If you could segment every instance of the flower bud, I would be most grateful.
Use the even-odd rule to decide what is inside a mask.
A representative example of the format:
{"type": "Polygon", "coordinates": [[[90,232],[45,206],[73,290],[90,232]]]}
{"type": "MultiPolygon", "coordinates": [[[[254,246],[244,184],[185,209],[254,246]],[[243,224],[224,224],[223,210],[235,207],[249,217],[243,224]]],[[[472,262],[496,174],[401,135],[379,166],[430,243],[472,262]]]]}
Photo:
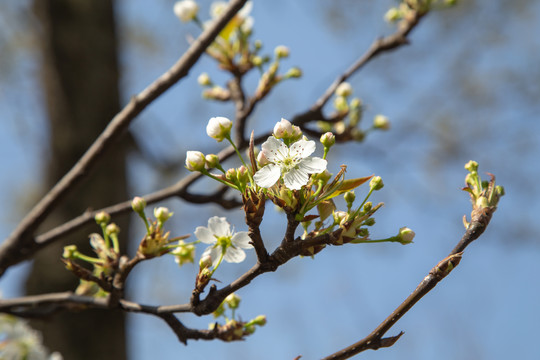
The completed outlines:
{"type": "Polygon", "coordinates": [[[98,225],[107,224],[110,220],[111,218],[109,214],[103,211],[101,211],[95,215],[95,220],[98,225]]]}
{"type": "Polygon", "coordinates": [[[163,223],[167,221],[173,214],[174,213],[170,212],[168,208],[164,207],[157,207],[159,208],[154,208],[154,217],[159,221],[157,222],[163,223]]]}
{"type": "Polygon", "coordinates": [[[343,83],[339,84],[335,91],[335,94],[340,97],[347,97],[351,95],[353,91],[352,86],[347,82],[341,82],[343,83]]]}
{"type": "Polygon", "coordinates": [[[77,247],[76,245],[67,245],[69,246],[65,246],[64,249],[62,257],[68,259],[72,259],[74,258],[76,253],[78,252],[77,247]]]}
{"type": "Polygon", "coordinates": [[[187,151],[186,156],[186,160],[185,164],[187,169],[190,171],[201,171],[205,169],[205,161],[206,163],[205,157],[203,153],[198,151],[187,151]]]}
{"type": "Polygon", "coordinates": [[[212,258],[209,254],[202,256],[199,262],[199,265],[201,269],[204,269],[210,267],[212,264],[212,258]]]}
{"type": "Polygon", "coordinates": [[[260,315],[251,321],[252,324],[260,326],[264,326],[267,322],[266,316],[264,315],[260,315]]]}
{"type": "Polygon", "coordinates": [[[205,156],[206,164],[207,168],[209,169],[213,169],[219,166],[220,165],[219,158],[216,154],[209,154],[205,156]]]}
{"type": "Polygon", "coordinates": [[[412,243],[415,236],[415,233],[410,228],[406,227],[402,227],[399,231],[398,237],[400,240],[399,242],[404,245],[412,243]]]}
{"type": "Polygon", "coordinates": [[[208,86],[212,85],[212,82],[208,74],[204,72],[198,76],[197,80],[200,86],[208,86]]]}
{"type": "Polygon", "coordinates": [[[326,132],[321,136],[320,141],[325,148],[329,148],[335,144],[335,136],[334,134],[330,132],[326,132]]]}
{"type": "Polygon", "coordinates": [[[174,4],[173,10],[175,15],[183,22],[188,22],[196,18],[199,9],[198,5],[195,1],[191,0],[182,0],[184,1],[179,1],[174,4]]]}
{"type": "Polygon", "coordinates": [[[225,299],[224,302],[228,305],[230,309],[237,309],[240,303],[241,299],[239,296],[234,293],[230,293],[225,299]]]}
{"type": "Polygon", "coordinates": [[[120,232],[120,228],[117,224],[113,223],[111,223],[106,227],[105,231],[108,236],[110,236],[113,234],[117,234],[120,232]]]}
{"type": "Polygon", "coordinates": [[[475,161],[471,160],[465,165],[465,169],[469,171],[470,172],[477,172],[478,168],[478,163],[475,161]]]}
{"type": "Polygon", "coordinates": [[[390,124],[389,119],[385,116],[378,114],[380,115],[376,115],[373,121],[373,127],[376,129],[387,130],[390,128],[390,124]]]}
{"type": "Polygon", "coordinates": [[[289,121],[283,118],[274,126],[273,132],[274,136],[276,139],[280,139],[285,137],[289,137],[292,133],[293,132],[292,125],[289,121]]]}
{"type": "Polygon", "coordinates": [[[384,16],[384,18],[387,22],[392,23],[397,21],[401,19],[402,18],[402,14],[397,7],[393,7],[389,9],[384,16]]]}
{"type": "Polygon", "coordinates": [[[206,130],[208,136],[220,142],[225,138],[229,136],[232,126],[232,121],[227,118],[223,117],[212,117],[209,121],[206,130]]]}
{"type": "Polygon", "coordinates": [[[261,150],[257,156],[257,162],[260,168],[270,163],[269,161],[264,154],[263,150],[262,152],[261,150]]]}
{"type": "Polygon", "coordinates": [[[370,189],[374,190],[375,191],[382,189],[384,185],[381,177],[379,176],[374,176],[370,181],[370,189]]]}
{"type": "Polygon", "coordinates": [[[300,68],[294,67],[290,69],[289,69],[285,75],[286,78],[300,78],[302,75],[302,71],[300,68]]]}
{"type": "Polygon", "coordinates": [[[256,67],[262,66],[264,62],[262,57],[260,56],[253,56],[251,59],[252,64],[256,67]]]}
{"type": "Polygon", "coordinates": [[[280,59],[281,58],[287,58],[289,55],[289,50],[286,46],[280,45],[276,47],[274,51],[276,58],[280,59]]]}
{"type": "Polygon", "coordinates": [[[146,206],[146,202],[144,199],[144,198],[136,196],[136,197],[133,198],[131,205],[133,210],[137,213],[139,213],[143,211],[146,206]]]}
{"type": "Polygon", "coordinates": [[[354,202],[356,197],[354,191],[349,191],[344,194],[344,199],[346,202],[348,207],[352,207],[353,202],[354,202]]]}
{"type": "Polygon", "coordinates": [[[342,96],[337,96],[334,100],[334,108],[339,111],[348,111],[348,106],[346,98],[342,96]]]}

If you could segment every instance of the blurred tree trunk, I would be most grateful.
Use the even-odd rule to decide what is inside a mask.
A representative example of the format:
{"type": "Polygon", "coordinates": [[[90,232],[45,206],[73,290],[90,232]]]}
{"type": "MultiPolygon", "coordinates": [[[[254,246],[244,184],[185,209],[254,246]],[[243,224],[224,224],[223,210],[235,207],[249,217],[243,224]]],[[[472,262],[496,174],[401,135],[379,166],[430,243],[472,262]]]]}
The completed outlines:
{"type": "MultiPolygon", "coordinates": [[[[34,0],[35,11],[40,22],[40,40],[42,59],[41,73],[44,98],[46,102],[50,127],[50,153],[45,156],[48,160],[43,183],[49,188],[55,184],[74,164],[103,129],[111,118],[119,111],[119,75],[117,53],[117,41],[112,0],[34,0]]],[[[45,343],[49,350],[61,352],[66,360],[105,359],[126,359],[124,315],[120,312],[92,311],[61,313],[49,319],[36,321],[32,325],[43,333],[45,343]]],[[[112,204],[127,198],[125,165],[127,148],[125,140],[118,143],[115,147],[87,178],[83,184],[70,194],[56,210],[49,220],[48,225],[57,225],[80,214],[87,208],[97,208],[112,204]]],[[[74,290],[78,283],[76,277],[65,269],[60,260],[63,245],[74,244],[87,253],[92,254],[88,246],[88,234],[100,231],[96,224],[88,227],[42,251],[36,258],[26,284],[27,294],[35,294],[56,291],[74,290]]],[[[126,235],[128,227],[127,218],[121,221],[115,220],[126,235]]]]}

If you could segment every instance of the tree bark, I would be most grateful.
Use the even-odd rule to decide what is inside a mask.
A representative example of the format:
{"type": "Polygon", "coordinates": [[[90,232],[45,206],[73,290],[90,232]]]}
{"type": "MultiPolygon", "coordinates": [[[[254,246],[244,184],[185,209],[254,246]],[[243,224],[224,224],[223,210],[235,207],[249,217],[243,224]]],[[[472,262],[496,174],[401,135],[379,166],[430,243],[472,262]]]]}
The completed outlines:
{"type": "MultiPolygon", "coordinates": [[[[118,49],[112,0],[34,0],[35,11],[40,22],[40,40],[42,59],[42,83],[50,129],[50,152],[46,157],[48,162],[44,178],[45,185],[50,188],[69,170],[120,108],[119,91],[118,49]]],[[[126,359],[124,315],[120,312],[86,311],[59,314],[50,319],[34,321],[32,325],[43,333],[45,345],[52,351],[58,351],[67,359],[126,359]]],[[[98,208],[127,199],[126,172],[127,141],[121,141],[105,158],[88,177],[82,186],[76,189],[56,210],[44,226],[57,225],[80,214],[89,207],[98,208]]],[[[74,275],[66,270],[60,260],[63,246],[75,243],[83,252],[92,255],[88,245],[88,234],[101,231],[95,224],[39,252],[35,259],[26,283],[27,294],[37,294],[55,291],[74,290],[79,282],[74,275]]],[[[126,219],[113,219],[127,234],[128,224],[126,219]]]]}

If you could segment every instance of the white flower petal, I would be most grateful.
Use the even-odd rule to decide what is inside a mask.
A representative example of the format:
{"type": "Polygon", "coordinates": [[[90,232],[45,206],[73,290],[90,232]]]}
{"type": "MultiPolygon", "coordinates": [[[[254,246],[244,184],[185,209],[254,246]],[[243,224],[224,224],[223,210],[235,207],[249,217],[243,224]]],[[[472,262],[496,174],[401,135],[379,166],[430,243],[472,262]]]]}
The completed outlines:
{"type": "Polygon", "coordinates": [[[247,232],[238,232],[231,238],[232,245],[238,248],[252,248],[252,246],[250,243],[251,239],[248,234],[247,232]]]}
{"type": "Polygon", "coordinates": [[[308,158],[301,160],[299,164],[297,165],[299,169],[300,169],[310,174],[319,173],[325,170],[327,166],[327,161],[324,159],[316,157],[312,157],[314,158],[308,158]]]}
{"type": "Polygon", "coordinates": [[[265,157],[271,162],[276,162],[282,160],[286,157],[288,153],[288,149],[286,145],[281,141],[270,135],[265,143],[263,143],[261,147],[265,157]]]}
{"type": "Polygon", "coordinates": [[[315,142],[310,140],[309,141],[302,139],[301,139],[291,145],[290,147],[289,154],[292,156],[299,158],[305,158],[312,154],[315,150],[316,146],[315,142]]]}
{"type": "Polygon", "coordinates": [[[216,216],[212,217],[208,220],[208,227],[211,232],[215,235],[219,237],[228,236],[230,235],[230,224],[227,222],[225,217],[221,217],[216,216]]]}
{"type": "Polygon", "coordinates": [[[309,177],[307,173],[301,169],[297,169],[295,168],[286,173],[283,177],[284,183],[286,187],[292,190],[297,190],[308,183],[309,177]]]}
{"type": "Polygon", "coordinates": [[[241,262],[245,259],[246,255],[244,251],[238,248],[230,247],[229,247],[226,252],[224,258],[224,260],[230,263],[237,263],[241,262]]]}
{"type": "Polygon", "coordinates": [[[201,258],[203,258],[208,255],[211,257],[212,261],[212,265],[214,268],[217,264],[221,256],[222,251],[220,247],[217,247],[211,246],[206,249],[205,250],[201,256],[201,258]]]}
{"type": "Polygon", "coordinates": [[[274,185],[278,180],[281,174],[281,170],[279,166],[274,164],[268,164],[257,171],[254,175],[254,179],[256,184],[264,188],[268,188],[274,185]]]}
{"type": "Polygon", "coordinates": [[[195,231],[195,235],[197,239],[204,243],[208,244],[212,244],[216,243],[217,240],[211,230],[205,227],[201,226],[197,227],[195,231]]]}

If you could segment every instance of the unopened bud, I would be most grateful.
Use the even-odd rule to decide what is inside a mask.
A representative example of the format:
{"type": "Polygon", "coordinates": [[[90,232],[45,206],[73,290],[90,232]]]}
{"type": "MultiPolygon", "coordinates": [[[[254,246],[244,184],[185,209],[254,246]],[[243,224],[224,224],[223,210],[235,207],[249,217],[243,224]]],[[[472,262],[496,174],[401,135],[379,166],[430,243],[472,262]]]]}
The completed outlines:
{"type": "Polygon", "coordinates": [[[209,75],[208,74],[204,72],[205,73],[201,73],[198,77],[197,80],[200,86],[208,86],[212,85],[212,82],[209,75]]]}
{"type": "Polygon", "coordinates": [[[329,148],[335,144],[335,136],[334,134],[330,132],[327,132],[323,134],[320,139],[321,144],[326,148],[329,148]]]}
{"type": "Polygon", "coordinates": [[[286,46],[280,45],[281,46],[277,46],[274,51],[275,55],[278,59],[283,58],[287,58],[289,55],[289,50],[286,46]]]}
{"type": "Polygon", "coordinates": [[[78,252],[77,247],[76,245],[67,245],[69,246],[65,246],[64,249],[62,257],[68,259],[73,259],[76,253],[78,252]]]}
{"type": "Polygon", "coordinates": [[[118,225],[114,223],[110,223],[106,228],[105,231],[108,236],[109,236],[113,234],[118,234],[120,231],[120,229],[118,225]]]}
{"type": "Polygon", "coordinates": [[[230,293],[225,299],[224,302],[228,305],[230,309],[237,309],[240,303],[241,299],[239,296],[234,293],[230,293]]]}
{"type": "Polygon", "coordinates": [[[387,130],[390,128],[390,124],[389,119],[385,116],[378,114],[380,115],[376,115],[373,121],[373,127],[376,129],[387,130]]]}
{"type": "Polygon", "coordinates": [[[201,171],[205,169],[205,164],[206,162],[205,157],[203,153],[199,151],[187,151],[186,156],[186,160],[185,164],[186,168],[190,171],[201,171]]]}
{"type": "Polygon", "coordinates": [[[206,165],[208,168],[209,169],[213,169],[219,166],[220,165],[219,158],[216,154],[209,154],[205,156],[206,164],[206,165]]]}
{"type": "Polygon", "coordinates": [[[347,82],[341,82],[343,83],[339,84],[335,91],[335,94],[340,97],[347,97],[351,95],[353,91],[352,86],[347,82]]]}
{"type": "Polygon", "coordinates": [[[98,225],[107,224],[110,220],[111,218],[109,214],[103,211],[101,211],[95,215],[95,220],[98,225]]]}
{"type": "Polygon", "coordinates": [[[131,205],[133,210],[137,213],[139,213],[143,211],[146,206],[146,202],[144,199],[144,198],[136,196],[136,197],[133,198],[131,205]]]}
{"type": "Polygon", "coordinates": [[[411,243],[412,243],[415,236],[415,233],[410,228],[406,227],[401,227],[398,236],[401,240],[400,243],[404,245],[411,243]]]}
{"type": "Polygon", "coordinates": [[[154,216],[159,222],[163,223],[167,221],[173,214],[174,213],[170,212],[168,208],[164,207],[159,207],[154,209],[154,216]]]}
{"type": "Polygon", "coordinates": [[[384,186],[382,179],[380,176],[374,176],[370,181],[370,188],[375,191],[382,189],[384,186]]]}

